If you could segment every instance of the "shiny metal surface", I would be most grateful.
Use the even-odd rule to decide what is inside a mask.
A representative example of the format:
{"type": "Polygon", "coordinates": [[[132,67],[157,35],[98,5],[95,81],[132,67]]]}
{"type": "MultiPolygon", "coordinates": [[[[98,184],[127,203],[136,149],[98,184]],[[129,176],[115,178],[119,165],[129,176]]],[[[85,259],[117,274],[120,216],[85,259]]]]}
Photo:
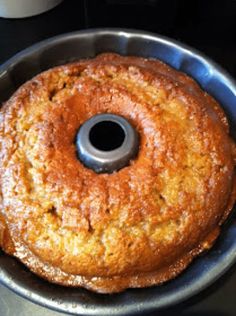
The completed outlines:
{"type": "MultiPolygon", "coordinates": [[[[215,97],[222,105],[229,117],[231,124],[231,132],[235,137],[236,111],[236,86],[232,78],[220,67],[200,53],[182,44],[164,37],[149,33],[122,29],[97,29],[72,33],[56,37],[37,44],[17,55],[0,67],[0,91],[1,101],[6,100],[17,87],[36,74],[55,65],[82,58],[92,57],[99,53],[111,51],[126,55],[135,55],[158,58],[177,69],[185,72],[195,78],[204,89],[215,97]]],[[[179,303],[198,293],[218,279],[236,262],[236,222],[234,214],[224,227],[220,237],[217,242],[211,250],[195,260],[185,272],[175,279],[161,286],[152,288],[127,290],[123,293],[112,295],[100,295],[81,289],[70,289],[50,284],[38,278],[21,265],[18,261],[3,254],[0,255],[0,279],[2,283],[17,293],[34,302],[56,310],[79,315],[125,315],[142,314],[179,303]]]]}
{"type": "Polygon", "coordinates": [[[77,150],[79,159],[84,163],[84,165],[98,173],[111,173],[120,169],[128,165],[131,159],[135,157],[138,151],[138,135],[136,131],[126,119],[120,116],[112,114],[100,114],[94,116],[83,124],[78,132],[76,140],[77,150]],[[90,135],[94,127],[97,128],[97,134],[100,139],[96,139],[94,144],[92,143],[90,135]],[[110,143],[115,141],[117,134],[118,138],[115,145],[116,148],[109,150],[110,143]],[[119,135],[119,128],[124,135],[119,135]],[[105,127],[99,124],[107,123],[105,127]],[[109,125],[110,122],[117,125],[109,125]],[[99,145],[105,148],[100,149],[99,145]]]}

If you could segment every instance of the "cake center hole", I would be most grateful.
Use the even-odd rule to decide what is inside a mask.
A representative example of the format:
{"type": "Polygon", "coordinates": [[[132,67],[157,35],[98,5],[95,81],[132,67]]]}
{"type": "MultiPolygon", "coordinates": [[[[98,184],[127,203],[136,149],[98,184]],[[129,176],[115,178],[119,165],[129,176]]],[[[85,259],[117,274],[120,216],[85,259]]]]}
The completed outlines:
{"type": "Polygon", "coordinates": [[[91,129],[89,135],[89,139],[91,143],[96,149],[104,151],[109,151],[114,150],[118,148],[123,144],[125,137],[125,133],[121,125],[115,122],[111,121],[103,121],[95,124],[91,129]]]}

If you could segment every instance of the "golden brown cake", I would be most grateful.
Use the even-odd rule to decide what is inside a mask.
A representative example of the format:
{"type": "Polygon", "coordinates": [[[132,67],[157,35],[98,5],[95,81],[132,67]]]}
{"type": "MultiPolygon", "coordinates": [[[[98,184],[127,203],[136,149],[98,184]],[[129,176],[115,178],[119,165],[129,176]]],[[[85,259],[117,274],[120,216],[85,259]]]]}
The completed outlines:
{"type": "Polygon", "coordinates": [[[228,123],[224,112],[215,100],[202,90],[194,80],[157,60],[134,57],[124,57],[114,54],[102,54],[93,59],[81,61],[54,68],[40,74],[20,87],[3,106],[0,115],[1,163],[1,191],[0,244],[3,250],[21,260],[31,271],[52,282],[68,286],[78,286],[104,293],[118,292],[130,287],[144,287],[159,284],[175,277],[202,251],[210,248],[218,235],[220,226],[227,217],[235,201],[234,168],[235,146],[229,135],[228,123]],[[129,165],[111,174],[98,174],[84,166],[77,157],[74,140],[80,125],[97,113],[111,113],[121,115],[130,121],[140,135],[140,146],[138,155],[129,165]]]}

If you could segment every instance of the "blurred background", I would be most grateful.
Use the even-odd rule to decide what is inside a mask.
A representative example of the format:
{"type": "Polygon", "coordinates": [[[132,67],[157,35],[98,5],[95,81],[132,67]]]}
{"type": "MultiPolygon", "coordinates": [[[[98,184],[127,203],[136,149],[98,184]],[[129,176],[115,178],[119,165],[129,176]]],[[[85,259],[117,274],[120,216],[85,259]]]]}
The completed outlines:
{"type": "MultiPolygon", "coordinates": [[[[16,53],[37,42],[55,35],[87,28],[112,27],[130,28],[150,31],[176,39],[193,47],[203,52],[222,66],[232,75],[236,78],[236,0],[154,0],[64,0],[56,7],[42,14],[20,19],[0,18],[0,65],[16,53]]],[[[203,293],[173,310],[158,313],[158,315],[215,316],[236,316],[236,267],[234,267],[226,276],[203,293]]],[[[60,314],[35,305],[17,296],[0,285],[0,316],[23,316],[34,315],[55,316],[60,314]]]]}

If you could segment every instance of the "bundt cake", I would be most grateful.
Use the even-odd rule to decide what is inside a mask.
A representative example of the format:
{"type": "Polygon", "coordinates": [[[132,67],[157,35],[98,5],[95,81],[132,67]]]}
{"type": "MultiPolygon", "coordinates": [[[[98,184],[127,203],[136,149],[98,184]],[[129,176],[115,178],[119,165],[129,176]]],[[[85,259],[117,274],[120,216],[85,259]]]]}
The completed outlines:
{"type": "Polygon", "coordinates": [[[235,144],[229,135],[228,121],[220,105],[200,87],[193,79],[158,60],[135,57],[124,57],[116,54],[106,53],[93,58],[53,68],[38,75],[21,86],[8,101],[3,104],[0,114],[0,163],[1,197],[0,220],[0,246],[7,253],[16,257],[35,273],[51,282],[67,286],[82,287],[101,293],[119,292],[127,288],[144,287],[160,284],[175,277],[188,266],[195,256],[212,246],[220,231],[220,227],[232,209],[235,199],[235,144]],[[139,153],[124,167],[112,173],[97,173],[87,167],[78,159],[75,138],[80,127],[93,116],[102,113],[117,114],[127,119],[139,134],[139,153]]]}

